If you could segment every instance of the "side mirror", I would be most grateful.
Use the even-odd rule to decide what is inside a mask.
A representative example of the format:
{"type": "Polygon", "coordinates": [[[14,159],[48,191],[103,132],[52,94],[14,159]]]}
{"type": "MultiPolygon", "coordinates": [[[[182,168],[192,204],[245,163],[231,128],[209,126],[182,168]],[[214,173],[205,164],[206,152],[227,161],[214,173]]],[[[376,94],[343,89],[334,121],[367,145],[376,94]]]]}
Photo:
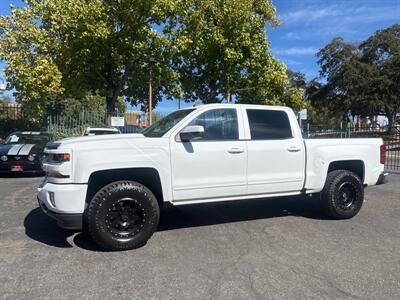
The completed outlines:
{"type": "Polygon", "coordinates": [[[0,139],[0,145],[4,145],[5,144],[5,140],[1,138],[0,139]]]}
{"type": "Polygon", "coordinates": [[[197,140],[203,138],[204,136],[204,127],[200,125],[194,125],[192,126],[188,126],[183,129],[180,133],[179,135],[182,142],[189,142],[193,140],[197,140]]]}

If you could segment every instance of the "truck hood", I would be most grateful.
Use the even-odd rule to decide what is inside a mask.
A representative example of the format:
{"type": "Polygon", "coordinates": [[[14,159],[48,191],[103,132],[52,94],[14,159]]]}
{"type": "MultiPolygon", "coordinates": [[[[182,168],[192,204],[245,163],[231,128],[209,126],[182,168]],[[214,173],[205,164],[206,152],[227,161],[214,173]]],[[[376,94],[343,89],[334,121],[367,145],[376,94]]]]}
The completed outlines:
{"type": "Polygon", "coordinates": [[[70,182],[81,183],[86,183],[91,173],[99,170],[116,169],[123,169],[128,167],[165,169],[164,165],[169,162],[169,138],[157,137],[158,138],[146,137],[141,134],[114,134],[116,135],[88,136],[64,139],[47,145],[46,153],[70,153],[72,156],[70,163],[55,165],[48,164],[46,168],[55,168],[59,170],[64,167],[63,174],[68,174],[71,176],[67,179],[59,178],[52,178],[52,183],[66,183],[70,182]]]}
{"type": "Polygon", "coordinates": [[[116,134],[108,135],[86,136],[71,138],[67,138],[47,145],[47,151],[58,150],[72,150],[75,152],[92,152],[101,153],[104,155],[118,155],[124,150],[128,150],[130,154],[136,152],[135,149],[140,152],[145,151],[147,152],[157,148],[163,148],[169,145],[169,139],[160,137],[155,138],[147,137],[139,133],[135,134],[116,134]]]}
{"type": "Polygon", "coordinates": [[[54,143],[58,143],[62,146],[69,147],[77,146],[80,144],[95,144],[110,143],[124,141],[134,139],[146,139],[145,135],[138,133],[134,133],[136,134],[112,134],[106,135],[88,136],[72,137],[63,139],[56,142],[54,143]]]}

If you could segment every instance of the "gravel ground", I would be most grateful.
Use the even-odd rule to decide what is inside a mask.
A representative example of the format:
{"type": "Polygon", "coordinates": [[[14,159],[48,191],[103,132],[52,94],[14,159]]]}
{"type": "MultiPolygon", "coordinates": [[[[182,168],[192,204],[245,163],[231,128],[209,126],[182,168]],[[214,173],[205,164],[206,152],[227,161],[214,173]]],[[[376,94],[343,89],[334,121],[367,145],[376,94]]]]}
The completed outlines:
{"type": "Polygon", "coordinates": [[[168,209],[163,212],[159,229],[145,246],[139,249],[125,252],[103,252],[84,234],[61,229],[37,208],[35,188],[42,179],[37,177],[11,178],[0,178],[0,299],[87,299],[116,297],[123,299],[301,299],[309,298],[324,299],[400,299],[400,175],[391,175],[387,184],[366,189],[366,201],[359,215],[350,220],[342,221],[327,220],[320,212],[317,199],[306,197],[289,197],[277,199],[250,200],[225,203],[195,205],[168,209]]]}

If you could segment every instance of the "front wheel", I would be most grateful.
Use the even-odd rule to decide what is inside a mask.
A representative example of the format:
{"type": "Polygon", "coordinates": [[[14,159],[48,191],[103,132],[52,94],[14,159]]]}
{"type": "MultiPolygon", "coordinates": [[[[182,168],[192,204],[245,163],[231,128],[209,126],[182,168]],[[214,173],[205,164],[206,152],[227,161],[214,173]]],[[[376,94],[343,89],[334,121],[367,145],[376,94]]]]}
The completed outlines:
{"type": "Polygon", "coordinates": [[[133,181],[118,181],[107,185],[100,190],[96,194],[90,202],[87,208],[85,223],[89,233],[95,242],[103,248],[107,250],[125,250],[134,249],[143,246],[152,235],[157,228],[160,214],[159,207],[156,197],[148,188],[141,184],[133,181]]]}
{"type": "Polygon", "coordinates": [[[364,190],[362,182],[358,175],[350,171],[344,170],[336,170],[328,173],[325,185],[321,194],[321,199],[324,203],[326,213],[331,217],[335,219],[348,219],[354,217],[361,209],[364,199],[364,190]]]}

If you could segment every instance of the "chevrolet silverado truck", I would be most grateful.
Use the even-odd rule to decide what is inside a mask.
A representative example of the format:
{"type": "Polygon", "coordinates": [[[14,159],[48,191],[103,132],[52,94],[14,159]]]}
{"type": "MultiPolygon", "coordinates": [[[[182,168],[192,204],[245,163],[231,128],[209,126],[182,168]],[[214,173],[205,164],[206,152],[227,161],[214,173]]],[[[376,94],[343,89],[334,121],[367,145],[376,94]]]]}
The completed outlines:
{"type": "Polygon", "coordinates": [[[161,208],[165,205],[183,205],[222,201],[241,200],[305,194],[316,195],[329,217],[336,219],[348,219],[356,215],[361,208],[364,198],[364,187],[382,183],[386,175],[384,168],[386,150],[382,140],[378,138],[330,139],[304,139],[294,113],[289,107],[229,104],[210,104],[175,111],[138,134],[90,136],[66,139],[48,144],[45,150],[46,157],[43,167],[47,175],[37,190],[40,207],[63,228],[87,231],[96,243],[107,250],[126,250],[143,246],[157,229],[161,208]]]}

